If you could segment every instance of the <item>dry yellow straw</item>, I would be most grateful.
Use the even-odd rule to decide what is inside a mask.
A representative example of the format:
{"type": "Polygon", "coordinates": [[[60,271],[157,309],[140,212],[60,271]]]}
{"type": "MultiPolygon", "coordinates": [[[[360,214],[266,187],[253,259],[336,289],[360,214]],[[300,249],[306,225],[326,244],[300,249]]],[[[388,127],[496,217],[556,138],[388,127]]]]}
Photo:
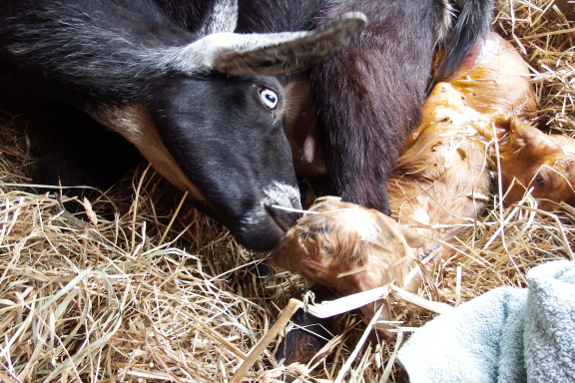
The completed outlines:
{"type": "Polygon", "coordinates": [[[281,330],[285,328],[288,322],[298,309],[303,308],[303,302],[295,299],[290,299],[287,305],[276,322],[269,331],[252,349],[248,354],[247,358],[240,365],[230,381],[230,383],[240,383],[243,379],[250,368],[260,357],[262,353],[267,347],[277,336],[281,330]]]}

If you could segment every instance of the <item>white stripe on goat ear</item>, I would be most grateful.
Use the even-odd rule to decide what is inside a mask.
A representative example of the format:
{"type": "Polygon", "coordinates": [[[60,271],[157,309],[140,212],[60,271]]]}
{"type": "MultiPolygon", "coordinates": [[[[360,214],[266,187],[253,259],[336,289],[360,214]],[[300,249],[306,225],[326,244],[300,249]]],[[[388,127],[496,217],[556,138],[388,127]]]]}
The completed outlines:
{"type": "Polygon", "coordinates": [[[349,12],[333,20],[327,24],[309,32],[290,32],[263,34],[250,34],[216,33],[207,36],[187,46],[171,52],[163,61],[175,69],[187,73],[204,73],[212,71],[233,75],[259,74],[272,76],[292,73],[312,66],[330,58],[344,49],[355,39],[360,35],[367,22],[365,15],[358,12],[349,12]]]}
{"type": "Polygon", "coordinates": [[[215,33],[226,32],[232,32],[237,28],[238,14],[238,0],[217,0],[214,5],[211,12],[207,17],[199,31],[200,35],[204,36],[215,33]]]}

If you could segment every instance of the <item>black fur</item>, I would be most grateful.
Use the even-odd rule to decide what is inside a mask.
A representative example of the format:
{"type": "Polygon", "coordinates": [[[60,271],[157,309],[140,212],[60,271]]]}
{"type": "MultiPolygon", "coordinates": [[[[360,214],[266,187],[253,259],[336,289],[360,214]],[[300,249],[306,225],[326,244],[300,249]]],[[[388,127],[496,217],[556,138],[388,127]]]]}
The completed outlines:
{"type": "Polygon", "coordinates": [[[283,360],[285,365],[289,365],[293,363],[308,363],[321,349],[327,342],[333,338],[333,334],[336,333],[336,324],[339,317],[333,318],[321,319],[317,318],[300,308],[291,319],[294,325],[292,329],[287,333],[278,346],[275,356],[276,360],[280,361],[283,360]]]}
{"type": "MultiPolygon", "coordinates": [[[[229,77],[224,74],[202,71],[195,73],[180,69],[188,63],[181,58],[182,48],[202,37],[171,20],[156,4],[148,0],[20,0],[0,2],[0,101],[3,107],[34,113],[49,137],[35,182],[56,183],[60,182],[105,187],[138,158],[133,150],[127,150],[122,138],[94,122],[90,116],[114,123],[112,111],[131,112],[128,117],[154,125],[171,155],[204,198],[199,205],[229,227],[242,243],[256,251],[271,250],[283,233],[266,211],[262,201],[296,208],[300,206],[289,146],[282,132],[281,111],[283,104],[283,89],[276,78],[254,75],[229,77]],[[277,113],[263,106],[259,94],[263,88],[277,92],[278,102],[277,113]],[[287,186],[270,194],[268,188],[277,184],[287,186]],[[95,138],[99,129],[105,135],[95,138]]],[[[212,1],[204,1],[206,8],[199,7],[185,14],[191,17],[212,8],[212,1]]],[[[281,218],[289,222],[294,217],[280,213],[281,218]]],[[[138,134],[129,133],[137,142],[138,134]]]]}
{"type": "Polygon", "coordinates": [[[52,83],[44,84],[39,79],[30,85],[43,92],[42,97],[50,96],[59,100],[63,98],[81,107],[89,98],[108,97],[120,99],[140,99],[149,97],[148,86],[156,79],[166,74],[167,65],[162,59],[171,46],[182,46],[195,40],[199,37],[177,27],[149,0],[124,0],[64,1],[23,0],[16,2],[1,2],[0,9],[3,15],[0,25],[0,43],[5,59],[12,59],[23,77],[29,73],[47,74],[52,83]],[[62,95],[62,84],[70,94],[62,95]],[[61,87],[54,87],[54,83],[58,83],[61,87]],[[72,99],[71,94],[78,100],[72,99]]]}
{"type": "MultiPolygon", "coordinates": [[[[3,106],[34,112],[52,137],[52,145],[41,164],[39,182],[85,183],[105,187],[138,158],[119,136],[98,125],[88,114],[135,103],[144,107],[166,146],[186,175],[201,191],[207,201],[203,206],[229,227],[245,245],[257,250],[268,250],[278,242],[281,234],[268,218],[250,225],[244,211],[259,205],[266,185],[275,180],[296,187],[291,157],[280,119],[273,116],[263,117],[256,91],[263,88],[276,90],[281,100],[284,92],[278,79],[253,75],[230,78],[218,73],[182,73],[173,62],[174,50],[200,38],[199,32],[214,6],[214,0],[16,0],[0,2],[0,100],[3,106]]],[[[238,33],[310,30],[347,11],[361,11],[367,15],[369,23],[361,38],[341,54],[311,70],[310,78],[330,180],[344,199],[389,213],[385,183],[408,133],[418,124],[431,72],[432,59],[445,19],[445,5],[439,0],[239,0],[238,33]]],[[[458,18],[445,40],[446,57],[439,70],[441,76],[447,75],[457,67],[476,40],[489,26],[494,0],[457,0],[458,18]]],[[[286,349],[282,357],[290,358],[295,352],[286,349]]],[[[287,336],[300,339],[297,331],[287,336]]]]}
{"type": "Polygon", "coordinates": [[[368,24],[361,37],[343,53],[313,68],[310,76],[311,84],[318,115],[317,123],[326,161],[328,175],[337,193],[346,200],[389,213],[389,208],[385,183],[409,132],[417,126],[431,75],[433,53],[439,42],[445,46],[446,56],[438,71],[441,76],[449,75],[462,61],[470,48],[489,28],[494,0],[460,0],[455,4],[453,28],[443,31],[447,10],[440,0],[345,0],[341,1],[323,0],[310,1],[296,0],[239,0],[240,10],[238,28],[241,32],[262,31],[310,29],[346,11],[360,11],[367,15],[368,24]],[[447,36],[441,41],[442,34],[447,36]]]}
{"type": "Polygon", "coordinates": [[[387,198],[386,180],[399,154],[407,135],[418,123],[432,64],[432,56],[443,11],[436,1],[398,0],[364,4],[348,2],[322,12],[323,18],[352,7],[364,9],[370,21],[360,41],[354,44],[343,54],[314,68],[310,76],[317,106],[319,130],[324,145],[328,174],[340,194],[345,200],[390,213],[387,198]]]}
{"type": "MultiPolygon", "coordinates": [[[[253,219],[244,216],[248,205],[261,212],[262,189],[274,181],[296,187],[290,155],[278,116],[264,115],[256,97],[258,89],[271,88],[282,98],[282,86],[276,79],[262,76],[240,76],[232,79],[213,73],[182,73],[179,56],[181,48],[200,38],[199,32],[212,11],[216,0],[21,0],[0,2],[0,99],[20,105],[56,105],[75,108],[91,115],[135,104],[143,107],[180,168],[205,197],[204,206],[229,227],[249,248],[267,250],[278,242],[281,234],[269,216],[255,226],[247,223],[253,219]]],[[[318,115],[318,128],[324,148],[329,178],[339,194],[346,200],[389,212],[385,182],[408,132],[418,123],[431,69],[432,54],[445,21],[445,5],[439,0],[258,0],[239,0],[238,32],[275,32],[313,29],[348,11],[361,11],[367,15],[369,23],[361,38],[341,54],[311,70],[310,78],[318,115]]],[[[448,73],[460,63],[469,48],[489,25],[493,0],[458,0],[459,17],[445,41],[447,56],[441,67],[442,73],[448,73]]],[[[40,166],[54,171],[43,181],[54,182],[65,173],[92,173],[95,186],[109,182],[111,170],[91,163],[92,170],[83,167],[88,161],[72,160],[46,161],[40,166]]],[[[83,129],[87,116],[78,117],[76,132],[71,112],[65,139],[57,140],[56,150],[67,156],[80,155],[83,150],[70,150],[63,147],[78,145],[86,139],[83,129]]]]}
{"type": "Polygon", "coordinates": [[[445,59],[437,72],[436,78],[440,79],[453,73],[462,62],[470,48],[476,43],[478,37],[482,36],[484,32],[490,29],[491,21],[491,16],[494,5],[494,1],[486,0],[456,0],[457,3],[456,12],[457,21],[454,26],[450,36],[447,37],[447,43],[445,47],[445,59]]]}
{"type": "MultiPolygon", "coordinates": [[[[439,0],[345,0],[341,1],[319,0],[239,0],[240,11],[237,30],[242,33],[311,29],[342,13],[349,11],[360,11],[367,15],[368,25],[360,39],[341,54],[313,68],[310,77],[329,176],[338,193],[347,200],[390,213],[385,183],[409,132],[417,126],[432,73],[433,51],[442,43],[447,53],[438,71],[438,76],[447,76],[461,63],[468,51],[489,27],[494,0],[460,0],[455,10],[456,19],[451,30],[442,30],[446,15],[446,8],[439,0]],[[440,41],[441,34],[445,34],[445,40],[440,41]]],[[[320,320],[300,310],[292,319],[296,324],[279,346],[275,357],[289,364],[293,362],[305,363],[331,338],[324,328],[332,329],[333,320],[320,320]]],[[[291,81],[288,76],[281,81],[291,81]]]]}
{"type": "MultiPolygon", "coordinates": [[[[438,71],[438,76],[447,76],[460,64],[469,50],[489,27],[494,0],[459,1],[460,15],[451,31],[441,31],[445,16],[445,7],[438,0],[328,1],[265,0],[260,1],[240,0],[240,17],[238,25],[243,30],[269,31],[276,24],[287,30],[313,27],[338,14],[351,10],[365,12],[369,23],[361,37],[343,53],[313,68],[310,76],[314,99],[318,112],[318,122],[329,177],[337,192],[347,200],[389,213],[386,182],[409,132],[418,125],[432,70],[432,59],[441,33],[447,33],[444,45],[447,54],[438,71]],[[270,19],[272,23],[257,22],[270,19]]],[[[313,333],[333,324],[299,311],[293,319],[297,325],[281,343],[276,354],[276,359],[285,359],[288,364],[295,361],[304,363],[324,345],[326,333],[318,337],[313,333]]]]}
{"type": "MultiPolygon", "coordinates": [[[[111,185],[123,176],[128,171],[135,168],[143,159],[135,147],[116,133],[106,130],[87,115],[76,108],[60,104],[48,104],[40,106],[36,105],[36,110],[27,114],[35,117],[34,125],[45,141],[44,146],[48,150],[40,150],[39,155],[43,160],[39,163],[35,173],[34,183],[45,185],[111,185]],[[98,168],[108,169],[106,172],[93,172],[98,168]],[[78,125],[82,127],[81,137],[78,136],[78,125]],[[102,154],[104,147],[106,155],[102,154]]],[[[39,188],[38,192],[45,190],[39,188]]]]}

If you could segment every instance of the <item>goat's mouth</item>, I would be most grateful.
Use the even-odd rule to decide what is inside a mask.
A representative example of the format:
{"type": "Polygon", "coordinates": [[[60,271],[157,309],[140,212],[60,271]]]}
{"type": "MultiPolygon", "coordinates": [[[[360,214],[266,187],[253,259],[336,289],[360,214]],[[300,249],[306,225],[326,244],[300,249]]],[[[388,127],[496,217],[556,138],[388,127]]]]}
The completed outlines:
{"type": "Polygon", "coordinates": [[[266,211],[280,229],[281,229],[285,235],[291,227],[295,225],[303,213],[300,209],[288,208],[278,205],[270,204],[265,204],[264,207],[266,211]]]}
{"type": "Polygon", "coordinates": [[[270,251],[279,245],[285,236],[286,232],[295,224],[301,215],[301,211],[296,208],[290,208],[279,205],[271,204],[262,204],[257,207],[246,214],[238,221],[236,225],[229,226],[234,235],[242,245],[256,252],[266,252],[270,251]]]}
{"type": "Polygon", "coordinates": [[[250,249],[259,252],[267,252],[279,245],[285,236],[286,232],[295,224],[302,214],[299,191],[293,186],[288,184],[277,182],[273,182],[263,190],[263,196],[255,201],[252,200],[251,207],[243,212],[229,227],[241,244],[250,249]]]}

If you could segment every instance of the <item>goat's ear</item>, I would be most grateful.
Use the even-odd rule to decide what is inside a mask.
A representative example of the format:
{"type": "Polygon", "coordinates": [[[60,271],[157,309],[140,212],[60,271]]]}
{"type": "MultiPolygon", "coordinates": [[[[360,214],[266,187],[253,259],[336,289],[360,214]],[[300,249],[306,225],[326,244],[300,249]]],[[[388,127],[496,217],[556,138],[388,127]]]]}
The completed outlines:
{"type": "Polygon", "coordinates": [[[378,211],[375,219],[378,226],[383,229],[385,228],[389,228],[392,230],[396,230],[405,240],[408,246],[415,248],[421,247],[425,244],[425,240],[417,231],[406,226],[398,222],[394,219],[378,211]]]}
{"type": "Polygon", "coordinates": [[[181,49],[173,58],[172,63],[177,69],[190,72],[215,71],[230,75],[237,75],[256,74],[273,76],[292,73],[309,67],[319,63],[337,54],[349,45],[354,39],[358,37],[366,24],[366,17],[362,13],[350,12],[317,29],[307,32],[290,32],[263,34],[213,33],[181,49]]]}
{"type": "Polygon", "coordinates": [[[561,147],[545,134],[536,128],[531,126],[520,119],[516,119],[511,120],[510,129],[513,141],[511,143],[514,152],[521,150],[524,158],[535,159],[540,160],[549,159],[557,156],[563,154],[561,147]]]}
{"type": "Polygon", "coordinates": [[[416,248],[420,247],[424,245],[426,241],[417,231],[400,224],[398,224],[397,228],[402,235],[405,239],[407,244],[411,247],[416,248]]]}

